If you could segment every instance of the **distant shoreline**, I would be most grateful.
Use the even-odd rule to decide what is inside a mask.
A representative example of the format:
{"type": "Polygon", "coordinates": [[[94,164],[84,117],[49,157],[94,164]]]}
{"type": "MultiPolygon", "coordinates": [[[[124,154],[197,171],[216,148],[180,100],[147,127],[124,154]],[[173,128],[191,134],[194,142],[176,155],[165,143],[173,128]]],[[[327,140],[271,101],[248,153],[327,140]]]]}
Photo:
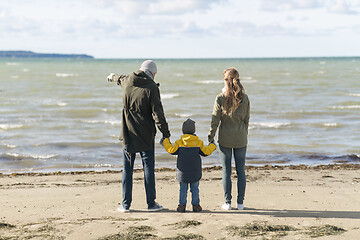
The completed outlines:
{"type": "Polygon", "coordinates": [[[38,53],[30,51],[0,51],[0,58],[85,58],[92,59],[95,57],[85,54],[67,54],[47,53],[38,53]]]}

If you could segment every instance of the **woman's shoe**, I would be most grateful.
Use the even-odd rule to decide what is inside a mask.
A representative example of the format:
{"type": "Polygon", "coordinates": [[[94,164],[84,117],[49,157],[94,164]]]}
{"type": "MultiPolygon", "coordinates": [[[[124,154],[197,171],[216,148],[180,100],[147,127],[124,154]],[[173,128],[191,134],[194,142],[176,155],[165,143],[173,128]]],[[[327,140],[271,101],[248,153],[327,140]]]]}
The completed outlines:
{"type": "Polygon", "coordinates": [[[233,209],[231,208],[231,204],[229,203],[225,203],[222,205],[222,209],[229,210],[233,209]]]}
{"type": "Polygon", "coordinates": [[[244,205],[242,204],[237,204],[237,209],[239,210],[243,210],[244,209],[244,205]]]}

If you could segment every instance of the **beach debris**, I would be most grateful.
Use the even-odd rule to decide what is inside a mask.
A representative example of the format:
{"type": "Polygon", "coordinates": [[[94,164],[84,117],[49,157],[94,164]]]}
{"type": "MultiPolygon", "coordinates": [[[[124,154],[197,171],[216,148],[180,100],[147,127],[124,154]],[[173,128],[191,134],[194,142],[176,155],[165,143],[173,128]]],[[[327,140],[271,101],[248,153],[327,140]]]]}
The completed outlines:
{"type": "Polygon", "coordinates": [[[14,228],[17,226],[8,223],[0,222],[0,229],[5,228],[14,228]]]}
{"type": "Polygon", "coordinates": [[[190,227],[198,226],[202,224],[201,222],[194,220],[186,220],[172,224],[165,225],[168,226],[174,226],[175,229],[184,229],[190,227]]]}
{"type": "Polygon", "coordinates": [[[226,230],[233,236],[250,237],[261,236],[269,234],[274,234],[275,232],[276,237],[279,237],[286,236],[288,231],[295,231],[298,229],[297,228],[287,225],[272,225],[270,224],[266,221],[254,221],[256,222],[249,223],[244,226],[240,227],[236,226],[230,226],[226,227],[226,230]]]}
{"type": "Polygon", "coordinates": [[[161,238],[164,240],[201,240],[205,239],[202,235],[190,233],[191,234],[179,234],[175,237],[173,237],[161,238]]]}
{"type": "Polygon", "coordinates": [[[150,226],[143,225],[141,226],[132,226],[128,228],[128,232],[126,233],[119,233],[106,236],[97,239],[100,240],[133,240],[152,239],[157,239],[157,236],[153,234],[149,233],[150,232],[155,230],[156,229],[150,226]]]}
{"type": "Polygon", "coordinates": [[[344,233],[346,230],[340,227],[338,227],[333,225],[325,224],[327,225],[319,226],[312,226],[307,228],[308,232],[307,230],[306,234],[313,238],[324,236],[334,235],[338,235],[344,233]]]}

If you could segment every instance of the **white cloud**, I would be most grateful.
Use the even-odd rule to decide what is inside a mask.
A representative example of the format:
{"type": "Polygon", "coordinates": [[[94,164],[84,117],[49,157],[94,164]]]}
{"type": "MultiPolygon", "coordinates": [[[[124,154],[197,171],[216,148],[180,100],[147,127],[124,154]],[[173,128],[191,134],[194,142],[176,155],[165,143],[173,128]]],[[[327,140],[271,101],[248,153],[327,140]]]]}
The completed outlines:
{"type": "Polygon", "coordinates": [[[356,14],[360,13],[356,10],[353,10],[354,5],[351,5],[351,3],[345,0],[337,0],[331,4],[328,5],[329,12],[330,11],[335,13],[348,14],[356,14]]]}
{"type": "Polygon", "coordinates": [[[271,0],[273,1],[265,0],[261,0],[261,4],[260,6],[262,10],[269,11],[284,11],[298,9],[312,9],[317,8],[322,6],[321,1],[319,0],[271,0]]]}
{"type": "Polygon", "coordinates": [[[360,2],[356,0],[277,0],[270,1],[264,0],[147,0],[80,0],[76,1],[66,0],[54,0],[50,1],[42,0],[0,0],[0,45],[2,49],[21,49],[57,52],[83,52],[95,55],[108,51],[107,56],[111,55],[118,56],[117,51],[125,52],[141,46],[142,51],[151,51],[147,47],[149,42],[156,53],[171,54],[172,50],[176,49],[183,54],[203,54],[209,52],[221,54],[222,49],[241,41],[251,44],[255,39],[260,44],[268,45],[267,41],[275,38],[280,42],[272,45],[279,46],[288,38],[305,39],[309,41],[316,38],[327,38],[339,36],[352,38],[359,35],[360,18],[353,14],[359,12],[360,2]],[[192,46],[196,43],[196,52],[186,45],[192,46]],[[224,46],[219,46],[226,41],[224,46]]]}

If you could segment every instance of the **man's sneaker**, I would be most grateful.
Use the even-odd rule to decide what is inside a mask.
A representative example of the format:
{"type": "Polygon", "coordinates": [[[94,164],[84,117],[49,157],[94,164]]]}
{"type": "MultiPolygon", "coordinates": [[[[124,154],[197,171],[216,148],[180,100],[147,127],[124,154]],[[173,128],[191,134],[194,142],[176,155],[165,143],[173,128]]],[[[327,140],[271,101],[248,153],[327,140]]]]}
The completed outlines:
{"type": "Polygon", "coordinates": [[[225,203],[222,205],[222,209],[229,210],[233,209],[231,208],[231,204],[229,203],[225,203]]]}
{"type": "Polygon", "coordinates": [[[125,208],[121,203],[117,209],[119,211],[125,213],[123,212],[128,212],[131,210],[129,208],[125,208]]]}
{"type": "Polygon", "coordinates": [[[148,206],[148,211],[159,211],[163,209],[163,206],[162,206],[155,202],[154,206],[150,208],[148,206]]]}
{"type": "Polygon", "coordinates": [[[237,209],[239,210],[243,210],[244,209],[244,205],[242,204],[237,204],[237,209]]]}
{"type": "Polygon", "coordinates": [[[193,212],[198,212],[202,211],[202,207],[199,205],[193,205],[193,212]]]}
{"type": "Polygon", "coordinates": [[[179,204],[177,208],[177,211],[183,213],[186,211],[186,205],[183,205],[179,204]]]}

